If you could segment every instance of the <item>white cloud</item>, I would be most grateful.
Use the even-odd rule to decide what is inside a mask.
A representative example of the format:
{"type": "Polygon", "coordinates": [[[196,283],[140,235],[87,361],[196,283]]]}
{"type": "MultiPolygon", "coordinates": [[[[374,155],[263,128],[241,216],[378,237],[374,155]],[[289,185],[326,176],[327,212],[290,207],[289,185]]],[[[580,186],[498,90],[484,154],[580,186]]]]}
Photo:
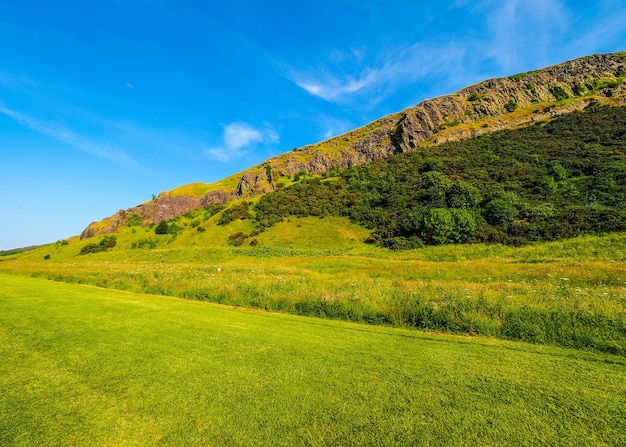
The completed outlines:
{"type": "MultiPolygon", "coordinates": [[[[324,100],[343,104],[356,103],[361,108],[371,108],[390,95],[400,86],[412,83],[422,78],[434,76],[449,68],[452,64],[456,65],[464,52],[463,46],[452,43],[443,46],[431,44],[417,43],[410,45],[403,45],[387,48],[376,55],[368,65],[355,69],[349,74],[344,74],[341,66],[336,65],[334,71],[324,66],[305,71],[286,68],[286,77],[308,93],[324,100]]],[[[363,53],[351,50],[352,59],[363,59],[363,53]]],[[[350,65],[347,57],[344,65],[350,65]]]]}
{"type": "Polygon", "coordinates": [[[293,81],[310,94],[319,97],[328,101],[334,101],[339,100],[347,95],[356,93],[362,90],[375,81],[376,74],[372,72],[368,73],[362,73],[358,79],[349,77],[343,78],[326,75],[321,79],[305,75],[299,76],[293,81]]]}
{"type": "Polygon", "coordinates": [[[259,129],[256,128],[247,123],[241,122],[235,122],[224,126],[222,138],[222,145],[218,147],[206,149],[205,154],[210,158],[220,161],[226,162],[233,158],[238,158],[243,156],[249,152],[255,145],[263,143],[270,144],[275,144],[279,142],[279,136],[277,132],[269,126],[259,129]]]}
{"type": "Polygon", "coordinates": [[[29,128],[47,137],[52,138],[78,150],[112,161],[123,166],[143,170],[147,170],[134,160],[124,151],[114,146],[100,144],[78,134],[64,126],[57,123],[44,121],[22,113],[4,106],[0,103],[0,113],[29,128]]]}
{"type": "Polygon", "coordinates": [[[624,50],[617,46],[626,34],[626,8],[621,0],[604,0],[593,8],[593,17],[587,13],[583,15],[568,2],[561,0],[455,0],[449,8],[464,8],[467,26],[458,30],[459,35],[451,34],[452,39],[446,42],[433,39],[385,47],[377,50],[345,48],[343,52],[333,50],[327,54],[323,63],[306,67],[282,66],[281,70],[286,77],[309,94],[327,101],[363,110],[370,110],[400,90],[417,84],[415,91],[423,95],[436,95],[450,93],[454,90],[489,77],[505,76],[554,64],[595,52],[624,50]]]}

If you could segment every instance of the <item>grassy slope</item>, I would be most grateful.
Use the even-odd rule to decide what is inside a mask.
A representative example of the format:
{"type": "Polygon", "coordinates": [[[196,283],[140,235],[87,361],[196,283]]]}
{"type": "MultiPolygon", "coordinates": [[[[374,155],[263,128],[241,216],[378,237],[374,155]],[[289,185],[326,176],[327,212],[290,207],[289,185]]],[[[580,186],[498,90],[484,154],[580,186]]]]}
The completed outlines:
{"type": "Polygon", "coordinates": [[[0,445],[289,445],[544,445],[579,446],[622,445],[626,442],[623,422],[626,418],[626,364],[622,357],[487,339],[431,335],[411,331],[240,310],[211,304],[0,275],[0,386],[0,445]]]}
{"type": "Polygon", "coordinates": [[[118,245],[109,252],[79,256],[80,248],[91,241],[72,242],[68,245],[53,245],[18,255],[0,258],[0,271],[147,293],[182,297],[291,313],[390,325],[426,328],[458,333],[468,333],[626,354],[626,234],[597,237],[586,237],[519,248],[491,245],[441,246],[395,253],[359,242],[368,234],[360,228],[337,218],[305,218],[284,222],[257,236],[262,246],[231,247],[226,244],[227,235],[234,231],[251,231],[250,221],[240,221],[205,232],[188,231],[175,238],[170,235],[156,236],[153,229],[127,228],[118,237],[118,245]],[[131,249],[132,244],[143,237],[158,242],[154,249],[131,249]],[[266,241],[275,241],[275,245],[265,246],[266,241]]]}

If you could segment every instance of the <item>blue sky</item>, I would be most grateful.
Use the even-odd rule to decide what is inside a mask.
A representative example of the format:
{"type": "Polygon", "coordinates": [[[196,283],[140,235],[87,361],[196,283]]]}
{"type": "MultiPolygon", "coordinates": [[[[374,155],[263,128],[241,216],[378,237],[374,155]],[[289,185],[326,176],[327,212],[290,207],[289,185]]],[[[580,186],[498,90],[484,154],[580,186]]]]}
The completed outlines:
{"type": "Polygon", "coordinates": [[[487,78],[504,76],[539,68],[589,54],[626,50],[626,0],[584,1],[546,0],[491,0],[421,1],[319,0],[315,2],[257,1],[206,2],[162,0],[0,1],[0,249],[47,243],[79,234],[89,223],[150,199],[154,194],[193,182],[214,182],[280,153],[337,135],[435,96],[449,93],[487,78]]]}

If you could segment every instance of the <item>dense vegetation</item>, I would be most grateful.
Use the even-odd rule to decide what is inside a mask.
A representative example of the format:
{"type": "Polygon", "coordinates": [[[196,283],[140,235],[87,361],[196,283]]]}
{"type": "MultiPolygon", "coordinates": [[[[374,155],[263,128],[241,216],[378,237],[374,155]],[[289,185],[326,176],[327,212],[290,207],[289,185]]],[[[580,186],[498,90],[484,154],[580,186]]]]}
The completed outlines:
{"type": "MultiPolygon", "coordinates": [[[[260,227],[269,227],[288,216],[344,216],[373,230],[371,241],[390,248],[409,248],[446,243],[493,242],[519,245],[535,241],[554,240],[586,233],[598,234],[626,229],[626,108],[599,107],[522,129],[503,131],[473,139],[396,155],[384,161],[352,168],[326,179],[303,179],[293,185],[263,196],[253,207],[260,227]]],[[[244,210],[238,209],[233,218],[244,210]]]]}

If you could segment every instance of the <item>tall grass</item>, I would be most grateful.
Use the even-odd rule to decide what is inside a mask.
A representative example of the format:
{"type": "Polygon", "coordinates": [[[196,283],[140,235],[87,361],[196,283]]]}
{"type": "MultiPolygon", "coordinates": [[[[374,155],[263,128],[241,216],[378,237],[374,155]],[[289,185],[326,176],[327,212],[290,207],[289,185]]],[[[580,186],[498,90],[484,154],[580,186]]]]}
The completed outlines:
{"type": "Polygon", "coordinates": [[[74,256],[69,250],[78,251],[80,247],[60,247],[50,260],[43,260],[44,248],[0,261],[0,270],[67,282],[184,298],[305,315],[361,322],[473,334],[591,349],[625,355],[626,351],[626,234],[602,237],[583,237],[567,241],[518,248],[488,245],[431,247],[421,250],[397,253],[378,249],[371,250],[342,248],[317,249],[280,247],[212,248],[160,248],[152,250],[116,250],[87,256],[74,256]]]}

